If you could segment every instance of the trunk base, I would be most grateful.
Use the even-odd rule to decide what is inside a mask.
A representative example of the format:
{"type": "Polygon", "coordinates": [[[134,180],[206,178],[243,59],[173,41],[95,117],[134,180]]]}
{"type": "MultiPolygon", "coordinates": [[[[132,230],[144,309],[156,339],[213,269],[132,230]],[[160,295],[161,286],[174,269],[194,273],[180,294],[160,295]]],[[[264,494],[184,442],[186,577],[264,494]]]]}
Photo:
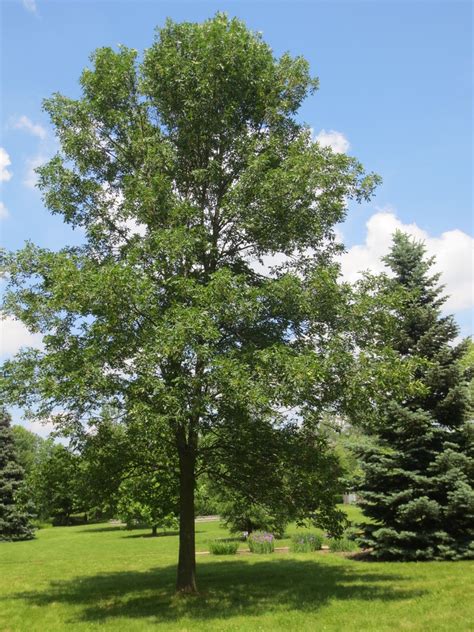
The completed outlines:
{"type": "Polygon", "coordinates": [[[176,591],[178,595],[185,597],[195,596],[199,595],[199,593],[196,586],[192,586],[188,586],[181,588],[176,588],[178,589],[176,591]]]}

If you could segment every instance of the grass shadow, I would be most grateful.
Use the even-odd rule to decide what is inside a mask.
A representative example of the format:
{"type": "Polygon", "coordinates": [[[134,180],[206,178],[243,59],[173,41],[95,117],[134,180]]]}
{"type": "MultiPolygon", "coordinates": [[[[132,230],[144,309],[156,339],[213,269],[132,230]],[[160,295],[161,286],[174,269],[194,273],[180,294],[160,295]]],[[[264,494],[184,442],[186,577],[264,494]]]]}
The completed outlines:
{"type": "Polygon", "coordinates": [[[353,565],[330,565],[311,560],[274,559],[267,561],[208,561],[199,565],[198,578],[201,594],[195,599],[178,598],[174,593],[176,566],[169,566],[142,572],[130,571],[78,577],[68,581],[52,582],[47,590],[17,593],[14,598],[36,607],[47,608],[55,602],[80,607],[78,615],[67,623],[90,622],[105,623],[119,617],[134,619],[148,617],[157,623],[172,622],[184,617],[208,621],[211,626],[213,620],[238,616],[255,616],[267,611],[290,610],[314,612],[334,600],[366,600],[368,608],[376,600],[387,602],[408,600],[423,595],[425,591],[405,588],[399,584],[405,580],[402,576],[376,571],[367,572],[353,565]]]}

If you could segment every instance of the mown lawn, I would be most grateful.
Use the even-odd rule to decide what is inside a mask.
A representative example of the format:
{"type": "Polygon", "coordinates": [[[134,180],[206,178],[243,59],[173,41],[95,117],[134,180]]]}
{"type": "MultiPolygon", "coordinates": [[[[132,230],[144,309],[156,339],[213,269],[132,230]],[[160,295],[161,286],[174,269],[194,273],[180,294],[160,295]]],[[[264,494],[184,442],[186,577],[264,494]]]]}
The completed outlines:
{"type": "MultiPolygon", "coordinates": [[[[35,541],[0,544],[0,631],[53,632],[65,629],[131,631],[141,630],[200,631],[272,631],[277,630],[363,632],[394,632],[409,630],[436,632],[474,630],[474,611],[472,593],[474,563],[469,562],[385,563],[354,561],[335,553],[252,555],[239,555],[228,557],[198,556],[198,578],[201,595],[193,598],[179,598],[174,595],[175,567],[177,556],[177,536],[168,534],[153,539],[143,531],[130,532],[106,524],[40,530],[35,541]]],[[[197,523],[198,550],[206,550],[208,540],[227,535],[217,522],[197,523]]]]}

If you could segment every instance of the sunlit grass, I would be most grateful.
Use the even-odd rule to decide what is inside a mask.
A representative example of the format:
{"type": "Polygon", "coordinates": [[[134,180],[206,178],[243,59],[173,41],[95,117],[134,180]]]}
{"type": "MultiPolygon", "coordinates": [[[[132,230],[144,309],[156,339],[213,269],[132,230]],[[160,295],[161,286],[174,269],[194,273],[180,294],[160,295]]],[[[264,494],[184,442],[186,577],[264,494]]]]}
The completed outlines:
{"type": "MultiPolygon", "coordinates": [[[[188,631],[322,630],[360,632],[471,630],[474,617],[472,598],[473,564],[468,562],[386,563],[354,561],[341,554],[320,551],[305,554],[275,553],[268,555],[198,556],[198,578],[201,595],[186,599],[174,596],[175,567],[178,547],[177,535],[167,535],[151,539],[146,531],[130,532],[107,524],[41,530],[35,541],[0,544],[0,631],[5,632],[53,632],[66,629],[117,631],[153,630],[188,631]]],[[[211,540],[230,536],[217,522],[197,523],[197,550],[207,551],[211,540]]],[[[289,528],[286,540],[276,542],[278,547],[288,545],[297,528],[289,528]]],[[[354,519],[359,510],[350,507],[354,519]]]]}

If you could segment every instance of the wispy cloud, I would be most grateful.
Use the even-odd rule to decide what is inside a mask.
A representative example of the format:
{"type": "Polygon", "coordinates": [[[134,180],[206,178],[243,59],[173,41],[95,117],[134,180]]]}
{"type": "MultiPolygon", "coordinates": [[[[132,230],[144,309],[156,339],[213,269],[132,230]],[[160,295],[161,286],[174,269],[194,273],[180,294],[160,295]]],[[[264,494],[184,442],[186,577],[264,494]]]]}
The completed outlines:
{"type": "Polygon", "coordinates": [[[9,213],[7,208],[4,203],[0,201],[0,220],[3,220],[8,218],[9,217],[9,213]]]}
{"type": "Polygon", "coordinates": [[[331,130],[327,131],[323,128],[316,137],[316,141],[323,147],[329,147],[336,153],[345,153],[350,149],[350,144],[348,140],[343,133],[335,130],[331,130]]]}
{"type": "Polygon", "coordinates": [[[12,178],[12,173],[8,170],[8,166],[11,165],[11,160],[9,155],[3,147],[0,147],[0,181],[8,181],[12,178]]]}
{"type": "Polygon", "coordinates": [[[13,121],[12,126],[16,129],[20,129],[25,131],[43,140],[45,139],[47,134],[46,129],[39,124],[33,123],[26,115],[22,115],[13,121]]]}
{"type": "Polygon", "coordinates": [[[37,188],[38,177],[35,171],[35,169],[45,163],[49,159],[45,155],[41,153],[31,158],[26,161],[26,172],[25,176],[23,180],[23,184],[27,187],[31,189],[37,188]]]}
{"type": "Polygon", "coordinates": [[[37,11],[37,7],[36,0],[22,0],[23,7],[28,11],[32,13],[36,13],[37,11]]]}
{"type": "Polygon", "coordinates": [[[40,348],[42,344],[42,338],[41,334],[35,333],[31,333],[22,322],[11,317],[0,314],[0,357],[13,355],[19,351],[22,347],[33,347],[40,348]]]}

